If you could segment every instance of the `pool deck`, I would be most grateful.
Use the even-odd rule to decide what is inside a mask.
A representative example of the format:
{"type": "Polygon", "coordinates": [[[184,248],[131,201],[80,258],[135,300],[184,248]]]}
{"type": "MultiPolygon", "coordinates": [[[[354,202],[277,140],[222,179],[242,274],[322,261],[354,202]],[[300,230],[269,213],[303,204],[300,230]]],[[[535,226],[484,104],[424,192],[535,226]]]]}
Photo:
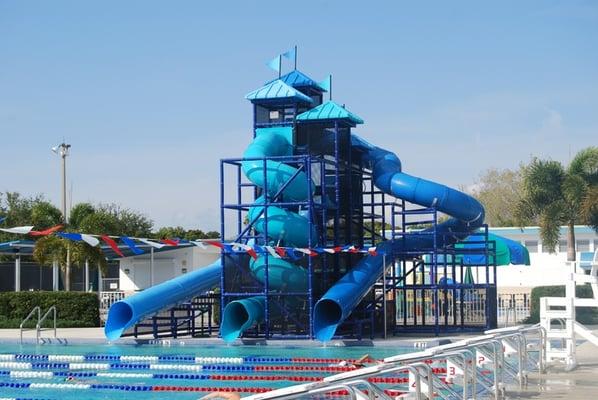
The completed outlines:
{"type": "MultiPolygon", "coordinates": [[[[580,341],[577,350],[578,366],[574,371],[566,372],[557,366],[551,366],[546,373],[542,375],[535,373],[530,374],[528,386],[521,391],[518,387],[507,387],[507,399],[565,399],[569,400],[588,399],[595,397],[598,392],[598,348],[587,342],[580,341]]],[[[474,336],[476,334],[464,334],[439,337],[404,336],[400,339],[351,341],[332,341],[327,346],[412,346],[416,348],[425,348],[474,336]]],[[[57,330],[57,340],[52,338],[53,331],[43,331],[42,338],[44,343],[63,344],[90,344],[107,343],[102,328],[62,328],[57,330]]],[[[115,344],[134,344],[191,345],[217,345],[222,344],[222,339],[215,338],[189,339],[191,338],[169,339],[165,341],[154,341],[150,337],[141,339],[129,338],[119,339],[115,344]]],[[[322,346],[321,342],[294,340],[277,340],[273,341],[253,340],[245,340],[235,343],[239,345],[300,346],[322,346]]],[[[0,343],[19,343],[19,329],[0,329],[0,343]]],[[[23,339],[26,344],[35,344],[35,331],[24,331],[23,339]]],[[[592,326],[588,328],[598,335],[598,326],[592,326]]]]}

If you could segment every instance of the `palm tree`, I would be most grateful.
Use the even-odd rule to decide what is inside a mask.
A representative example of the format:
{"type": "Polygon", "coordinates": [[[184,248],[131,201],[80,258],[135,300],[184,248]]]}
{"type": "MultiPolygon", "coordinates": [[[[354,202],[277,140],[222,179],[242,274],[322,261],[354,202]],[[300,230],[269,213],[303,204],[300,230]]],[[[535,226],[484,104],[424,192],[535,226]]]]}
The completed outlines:
{"type": "Polygon", "coordinates": [[[539,222],[541,239],[544,247],[554,254],[559,243],[560,226],[565,224],[568,228],[567,239],[567,261],[576,261],[574,224],[590,224],[598,233],[598,147],[589,147],[577,153],[567,168],[557,161],[535,159],[524,169],[523,180],[523,192],[521,200],[517,203],[517,216],[521,226],[534,220],[539,222]]]}

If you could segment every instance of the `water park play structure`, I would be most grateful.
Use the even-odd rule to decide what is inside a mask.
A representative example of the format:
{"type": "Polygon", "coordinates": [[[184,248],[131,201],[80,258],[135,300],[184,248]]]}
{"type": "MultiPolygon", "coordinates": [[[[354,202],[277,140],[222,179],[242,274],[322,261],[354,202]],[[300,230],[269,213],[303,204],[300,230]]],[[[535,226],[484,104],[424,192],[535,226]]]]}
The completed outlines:
{"type": "Polygon", "coordinates": [[[220,164],[221,236],[242,247],[223,246],[220,261],[145,290],[116,303],[110,309],[105,329],[107,339],[115,340],[142,319],[218,287],[220,294],[221,338],[231,341],[241,336],[263,338],[301,338],[327,341],[335,337],[377,337],[408,331],[440,332],[490,329],[496,327],[496,266],[529,263],[528,251],[518,243],[488,234],[482,205],[470,196],[443,185],[404,173],[399,158],[393,153],[371,144],[351,131],[364,121],[344,106],[324,97],[328,89],[296,69],[249,93],[246,97],[253,105],[253,139],[241,158],[223,159],[220,164]],[[273,251],[282,247],[304,249],[298,252],[273,251]],[[440,213],[450,217],[439,222],[440,213]]]}

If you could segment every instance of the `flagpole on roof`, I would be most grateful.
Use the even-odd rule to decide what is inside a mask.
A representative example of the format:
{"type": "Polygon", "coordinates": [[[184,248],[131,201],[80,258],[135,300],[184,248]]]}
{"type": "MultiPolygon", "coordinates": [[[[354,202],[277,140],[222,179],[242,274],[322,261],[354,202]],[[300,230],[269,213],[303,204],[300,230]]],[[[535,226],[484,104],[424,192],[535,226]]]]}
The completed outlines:
{"type": "Polygon", "coordinates": [[[295,53],[294,62],[294,70],[297,70],[297,45],[295,45],[294,48],[294,55],[295,53]]]}
{"type": "Polygon", "coordinates": [[[278,77],[280,80],[281,76],[282,62],[282,55],[279,55],[278,58],[279,62],[278,67],[278,77]]]}
{"type": "Polygon", "coordinates": [[[330,87],[329,88],[329,101],[332,101],[332,78],[333,80],[332,74],[330,74],[329,79],[329,83],[330,87]]]}

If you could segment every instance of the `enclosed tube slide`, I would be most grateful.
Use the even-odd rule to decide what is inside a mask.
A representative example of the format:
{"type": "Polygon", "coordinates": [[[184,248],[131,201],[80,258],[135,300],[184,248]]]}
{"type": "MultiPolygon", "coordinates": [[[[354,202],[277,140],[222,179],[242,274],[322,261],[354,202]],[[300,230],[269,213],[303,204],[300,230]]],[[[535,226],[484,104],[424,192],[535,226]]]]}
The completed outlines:
{"type": "MultiPolygon", "coordinates": [[[[286,202],[304,201],[308,198],[309,192],[314,190],[313,181],[308,184],[305,172],[283,162],[272,160],[263,161],[267,157],[283,157],[292,155],[291,129],[287,127],[256,129],[256,137],[243,154],[242,170],[250,181],[267,192],[271,199],[284,187],[281,198],[286,202]]],[[[265,203],[262,195],[249,210],[248,217],[256,231],[262,233],[266,231],[266,220],[263,213],[268,213],[267,231],[269,238],[276,241],[281,240],[288,246],[307,247],[310,231],[315,238],[315,229],[306,217],[276,206],[263,207],[258,205],[265,203]]],[[[220,335],[227,342],[235,340],[247,329],[264,318],[265,299],[262,295],[229,302],[224,309],[220,335]]],[[[308,277],[305,269],[281,259],[270,257],[268,261],[268,284],[271,289],[282,291],[302,292],[306,290],[308,277]]],[[[250,262],[250,269],[255,278],[262,283],[265,283],[266,257],[261,256],[250,262]]]]}
{"type": "MultiPolygon", "coordinates": [[[[398,157],[392,153],[370,144],[356,135],[352,135],[352,145],[363,152],[365,161],[370,163],[375,186],[383,192],[412,203],[427,207],[433,207],[453,218],[436,226],[436,240],[440,243],[451,244],[466,237],[482,225],[484,220],[484,210],[482,205],[472,197],[443,185],[402,173],[401,163],[398,157]]],[[[317,339],[325,342],[332,338],[337,328],[347,317],[383,272],[383,255],[365,257],[333,286],[326,293],[316,304],[314,310],[314,332],[317,339]]],[[[434,239],[433,230],[428,230],[428,234],[409,237],[394,243],[392,248],[390,242],[384,242],[379,247],[381,253],[390,250],[397,252],[433,247],[434,239]]]]}
{"type": "Polygon", "coordinates": [[[118,302],[114,303],[110,308],[104,331],[106,337],[110,340],[117,340],[125,330],[132,326],[138,321],[165,308],[173,306],[211,289],[219,284],[221,272],[221,263],[220,259],[210,265],[154,286],[118,302]]]}

